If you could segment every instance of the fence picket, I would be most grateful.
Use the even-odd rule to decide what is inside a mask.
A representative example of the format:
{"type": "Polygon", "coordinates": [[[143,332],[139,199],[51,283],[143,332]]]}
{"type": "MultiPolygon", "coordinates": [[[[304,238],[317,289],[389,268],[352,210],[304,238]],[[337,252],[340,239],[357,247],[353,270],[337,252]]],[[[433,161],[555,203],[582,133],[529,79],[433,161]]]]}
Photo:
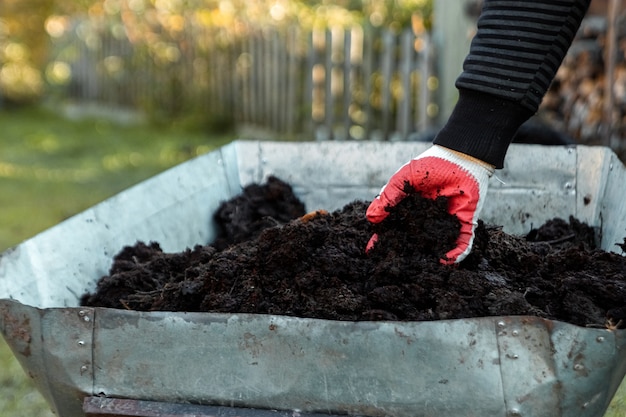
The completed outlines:
{"type": "Polygon", "coordinates": [[[414,41],[414,37],[411,31],[406,30],[401,33],[400,46],[400,69],[399,74],[401,87],[400,96],[398,101],[397,122],[397,129],[402,138],[407,138],[411,132],[411,101],[412,97],[411,93],[412,89],[411,83],[412,67],[412,52],[414,41]]]}
{"type": "Polygon", "coordinates": [[[399,33],[368,28],[332,28],[305,33],[297,27],[280,30],[276,28],[249,29],[244,37],[238,38],[222,29],[190,26],[179,44],[174,44],[180,54],[179,59],[168,61],[156,56],[160,52],[135,46],[130,41],[102,33],[100,48],[89,48],[77,35],[68,41],[78,45],[79,57],[72,65],[74,79],[65,93],[75,100],[98,101],[116,105],[142,107],[148,102],[150,111],[173,114],[195,108],[213,117],[231,117],[236,124],[257,126],[280,134],[299,135],[332,140],[372,138],[386,140],[393,138],[407,139],[416,130],[433,124],[428,112],[434,96],[428,88],[428,77],[432,75],[432,45],[424,35],[417,51],[414,44],[415,36],[409,29],[399,33]],[[105,67],[107,57],[114,62],[119,59],[124,63],[123,77],[113,77],[105,67]]]}
{"type": "Polygon", "coordinates": [[[416,84],[416,96],[418,99],[415,112],[415,119],[417,122],[416,126],[417,130],[429,130],[434,123],[433,117],[429,117],[429,106],[431,105],[432,95],[429,86],[429,78],[431,77],[433,64],[431,43],[428,39],[428,34],[423,34],[425,41],[420,43],[421,53],[415,56],[415,63],[417,70],[418,80],[416,84]]]}
{"type": "Polygon", "coordinates": [[[284,112],[286,120],[285,131],[288,135],[293,135],[296,131],[296,126],[298,122],[298,113],[296,110],[297,103],[300,102],[298,92],[298,61],[296,58],[298,51],[297,43],[298,41],[299,32],[297,26],[289,29],[288,34],[287,49],[289,52],[287,58],[288,59],[287,66],[287,82],[285,110],[284,112]]]}
{"type": "Polygon", "coordinates": [[[341,85],[342,98],[341,113],[340,121],[341,120],[340,130],[339,128],[337,139],[344,140],[350,138],[350,128],[351,124],[350,111],[350,106],[352,102],[351,89],[351,73],[352,69],[351,64],[351,46],[352,39],[350,30],[343,30],[343,49],[341,58],[343,59],[343,64],[340,68],[342,74],[341,85]]]}
{"type": "Polygon", "coordinates": [[[371,137],[374,116],[372,103],[374,64],[374,51],[375,39],[373,31],[369,31],[364,34],[363,53],[363,70],[362,79],[364,94],[361,105],[364,119],[363,133],[363,137],[367,138],[371,137]]]}
{"type": "Polygon", "coordinates": [[[333,60],[333,32],[330,30],[326,30],[325,42],[324,45],[325,49],[324,76],[324,96],[325,104],[324,108],[325,124],[324,129],[327,139],[332,139],[333,137],[334,111],[333,88],[335,84],[333,74],[334,69],[333,60]]]}
{"type": "Polygon", "coordinates": [[[392,103],[391,96],[392,92],[391,87],[394,66],[393,64],[395,40],[394,34],[390,32],[384,32],[382,39],[383,46],[382,51],[381,76],[382,89],[381,94],[381,104],[382,120],[381,124],[382,128],[382,138],[386,140],[389,138],[390,129],[391,107],[392,103]]]}

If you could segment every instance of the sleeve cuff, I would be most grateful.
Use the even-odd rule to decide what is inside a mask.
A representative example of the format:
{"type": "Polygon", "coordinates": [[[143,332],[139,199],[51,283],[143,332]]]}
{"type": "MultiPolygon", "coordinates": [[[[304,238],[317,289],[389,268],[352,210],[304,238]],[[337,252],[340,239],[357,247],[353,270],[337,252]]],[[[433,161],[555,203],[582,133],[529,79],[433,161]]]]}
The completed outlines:
{"type": "Polygon", "coordinates": [[[433,143],[469,155],[501,169],[509,146],[518,128],[533,115],[532,111],[513,101],[502,99],[491,95],[464,89],[459,89],[459,99],[447,123],[434,139],[433,143]]]}

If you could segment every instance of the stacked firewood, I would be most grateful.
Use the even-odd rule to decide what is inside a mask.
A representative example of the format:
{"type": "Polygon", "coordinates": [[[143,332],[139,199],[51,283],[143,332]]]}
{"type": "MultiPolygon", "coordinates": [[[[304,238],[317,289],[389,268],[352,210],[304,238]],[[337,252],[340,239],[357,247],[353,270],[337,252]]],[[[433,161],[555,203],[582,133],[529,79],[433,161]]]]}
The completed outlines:
{"type": "Polygon", "coordinates": [[[612,58],[608,56],[608,21],[605,16],[594,15],[586,17],[577,36],[561,66],[550,89],[544,99],[539,112],[540,117],[549,122],[553,127],[566,133],[578,143],[589,145],[609,145],[619,154],[626,154],[626,146],[623,139],[626,135],[626,20],[623,16],[618,18],[614,35],[617,40],[615,53],[612,58]],[[607,83],[607,67],[613,65],[612,82],[607,83]],[[607,85],[612,87],[612,98],[608,93],[607,85]],[[607,108],[607,100],[613,100],[613,105],[607,108]]]}

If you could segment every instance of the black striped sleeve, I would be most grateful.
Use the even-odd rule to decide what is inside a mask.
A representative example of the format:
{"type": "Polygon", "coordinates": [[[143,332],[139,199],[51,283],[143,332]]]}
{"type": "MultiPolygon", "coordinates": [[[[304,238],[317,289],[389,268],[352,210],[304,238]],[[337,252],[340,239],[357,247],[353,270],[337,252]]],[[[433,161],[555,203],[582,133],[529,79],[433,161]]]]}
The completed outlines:
{"type": "Polygon", "coordinates": [[[570,46],[586,12],[591,0],[526,0],[522,1],[504,0],[485,0],[481,15],[478,20],[478,29],[464,63],[463,71],[455,83],[459,93],[459,99],[450,117],[435,139],[434,143],[468,154],[491,164],[498,168],[502,168],[507,151],[517,129],[536,112],[570,46]]]}
{"type": "Polygon", "coordinates": [[[519,103],[533,112],[537,110],[580,25],[591,0],[553,0],[549,1],[529,0],[520,1],[506,0],[486,0],[478,24],[478,29],[463,67],[463,71],[456,83],[457,87],[480,91],[519,103]]]}

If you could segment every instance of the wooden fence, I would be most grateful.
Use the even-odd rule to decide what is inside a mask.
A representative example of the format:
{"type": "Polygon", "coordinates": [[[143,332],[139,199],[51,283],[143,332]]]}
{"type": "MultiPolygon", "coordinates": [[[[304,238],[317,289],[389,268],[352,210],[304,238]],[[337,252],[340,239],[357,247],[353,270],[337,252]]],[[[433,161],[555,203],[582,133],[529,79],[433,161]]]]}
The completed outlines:
{"type": "Polygon", "coordinates": [[[200,28],[189,30],[183,39],[146,46],[133,45],[126,37],[114,37],[111,31],[104,30],[87,39],[78,29],[58,45],[56,61],[63,60],[68,48],[76,52],[70,54],[71,81],[61,93],[75,102],[87,102],[146,110],[150,113],[176,116],[199,112],[215,123],[221,121],[262,128],[281,135],[314,137],[318,139],[404,139],[432,124],[437,111],[434,95],[437,83],[433,73],[433,49],[426,33],[418,38],[410,29],[400,32],[365,30],[361,27],[332,29],[307,32],[296,26],[284,29],[268,28],[247,31],[245,35],[236,37],[222,29],[200,28]]]}

